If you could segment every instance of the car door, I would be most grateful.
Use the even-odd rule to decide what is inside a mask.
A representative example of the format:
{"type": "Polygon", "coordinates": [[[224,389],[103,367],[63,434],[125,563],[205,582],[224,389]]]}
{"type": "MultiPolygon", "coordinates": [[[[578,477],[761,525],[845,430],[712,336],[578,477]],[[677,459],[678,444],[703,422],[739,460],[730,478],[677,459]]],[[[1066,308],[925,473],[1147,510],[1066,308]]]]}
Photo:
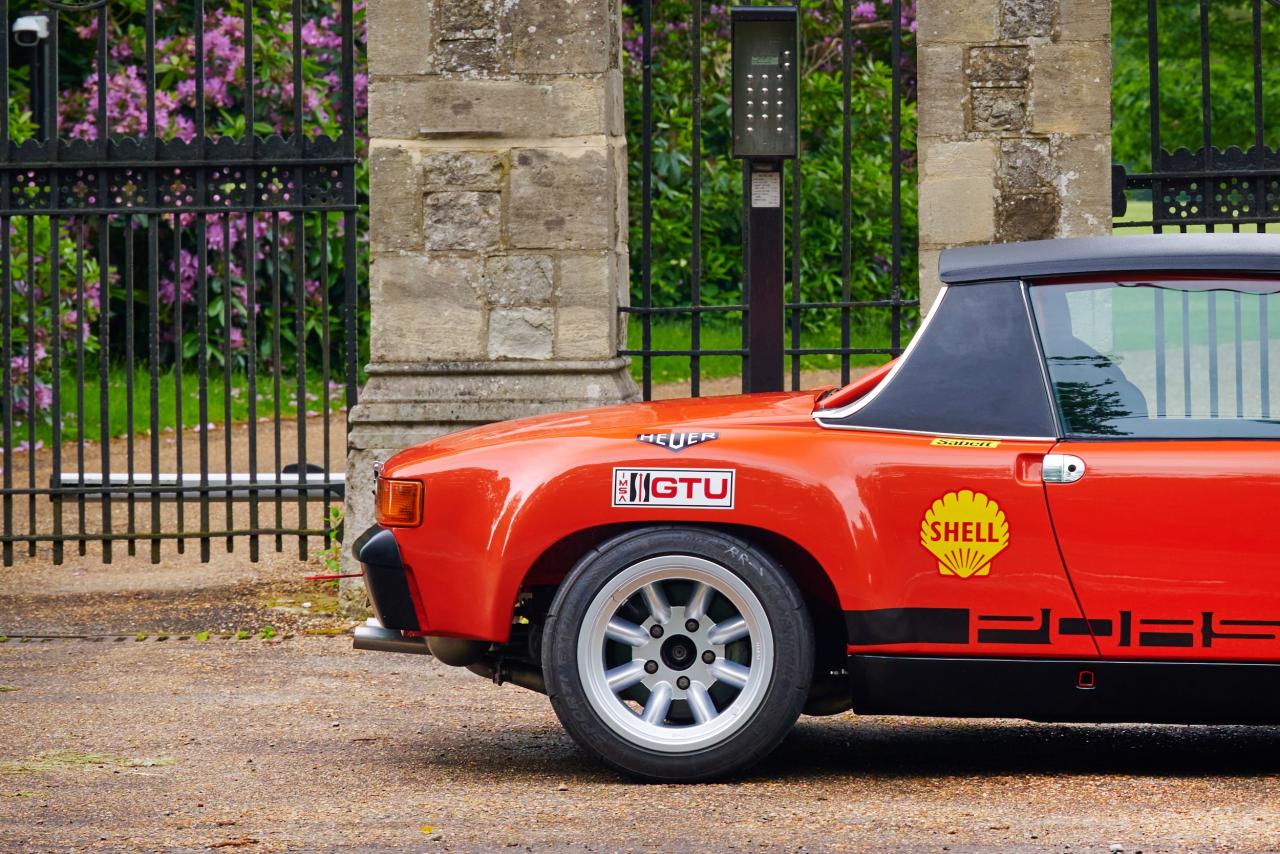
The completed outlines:
{"type": "Polygon", "coordinates": [[[840,410],[819,414],[822,426],[851,431],[837,455],[851,470],[845,508],[854,531],[858,567],[850,597],[859,608],[847,614],[850,651],[970,656],[1093,658],[1098,654],[1060,558],[1045,501],[1040,465],[1057,440],[1056,425],[1022,283],[1015,280],[949,287],[896,367],[871,393],[840,410]]]}
{"type": "Polygon", "coordinates": [[[1062,554],[1104,657],[1209,660],[1274,660],[1280,657],[1280,573],[1276,518],[1280,495],[1280,397],[1273,357],[1280,356],[1280,300],[1273,280],[1167,279],[1160,281],[1113,281],[1035,286],[1030,292],[1065,439],[1054,447],[1047,470],[1046,494],[1062,554]]]}

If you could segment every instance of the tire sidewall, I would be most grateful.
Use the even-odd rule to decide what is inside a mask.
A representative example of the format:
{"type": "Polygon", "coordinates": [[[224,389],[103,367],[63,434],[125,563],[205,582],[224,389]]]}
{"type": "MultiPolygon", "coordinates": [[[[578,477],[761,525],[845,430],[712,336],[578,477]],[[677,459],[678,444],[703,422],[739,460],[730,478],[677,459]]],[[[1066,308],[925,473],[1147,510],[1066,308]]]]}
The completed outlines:
{"type": "Polygon", "coordinates": [[[701,528],[668,526],[636,530],[604,543],[582,558],[559,588],[546,621],[543,638],[543,670],[553,708],[575,741],[616,767],[643,778],[658,781],[694,781],[727,775],[750,766],[773,750],[795,723],[806,699],[813,668],[813,637],[809,618],[798,588],[774,560],[751,544],[724,532],[701,528]],[[709,747],[685,753],[658,752],[629,742],[604,722],[588,698],[578,671],[578,648],[581,625],[592,602],[617,574],[639,561],[658,556],[684,554],[711,560],[739,577],[758,600],[769,621],[774,646],[773,669],[759,706],[745,723],[725,739],[709,747]]]}

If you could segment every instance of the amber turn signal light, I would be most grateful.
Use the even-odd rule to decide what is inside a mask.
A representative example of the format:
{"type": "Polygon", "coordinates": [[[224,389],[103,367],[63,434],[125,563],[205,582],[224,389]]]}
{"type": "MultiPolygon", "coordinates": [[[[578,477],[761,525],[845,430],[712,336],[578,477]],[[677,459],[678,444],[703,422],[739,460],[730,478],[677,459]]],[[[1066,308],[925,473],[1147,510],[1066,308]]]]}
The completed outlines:
{"type": "Polygon", "coordinates": [[[394,527],[410,527],[419,525],[422,520],[422,485],[419,481],[381,478],[377,480],[376,517],[380,525],[394,527]]]}

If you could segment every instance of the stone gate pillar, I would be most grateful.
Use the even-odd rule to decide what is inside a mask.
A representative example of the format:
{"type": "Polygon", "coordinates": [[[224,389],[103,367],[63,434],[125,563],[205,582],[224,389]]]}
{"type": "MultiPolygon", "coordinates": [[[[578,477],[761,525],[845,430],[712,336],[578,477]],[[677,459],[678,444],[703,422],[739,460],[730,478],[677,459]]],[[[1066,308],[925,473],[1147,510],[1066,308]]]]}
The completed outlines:
{"type": "Polygon", "coordinates": [[[367,383],[351,416],[347,470],[346,529],[349,541],[372,522],[372,463],[410,444],[471,425],[533,414],[636,400],[637,393],[618,352],[624,331],[617,309],[627,299],[626,144],[623,127],[619,0],[369,0],[368,13],[371,206],[371,352],[367,383]]]}
{"type": "Polygon", "coordinates": [[[1111,91],[1110,0],[918,0],[920,270],[922,307],[931,306],[940,286],[937,276],[938,255],[949,246],[1110,233],[1111,223],[1110,164],[1111,91]]]}

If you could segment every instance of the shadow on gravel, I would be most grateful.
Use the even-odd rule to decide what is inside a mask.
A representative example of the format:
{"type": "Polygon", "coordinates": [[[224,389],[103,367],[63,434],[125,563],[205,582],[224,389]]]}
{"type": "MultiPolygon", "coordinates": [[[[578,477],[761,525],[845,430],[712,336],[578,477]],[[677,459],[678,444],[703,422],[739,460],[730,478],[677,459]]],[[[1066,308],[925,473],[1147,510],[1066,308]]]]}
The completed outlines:
{"type": "MultiPolygon", "coordinates": [[[[1165,777],[1249,777],[1280,773],[1280,727],[1233,727],[1128,725],[1040,724],[1017,721],[968,721],[945,719],[845,717],[820,721],[803,719],[780,748],[740,781],[829,781],[833,778],[866,777],[924,778],[1023,775],[1147,775],[1165,777]]],[[[592,758],[559,728],[511,725],[500,728],[422,731],[423,741],[405,745],[384,759],[402,773],[414,775],[446,769],[456,773],[502,776],[506,780],[544,781],[553,777],[580,782],[615,783],[629,779],[592,758]]]]}
{"type": "Polygon", "coordinates": [[[753,771],[752,778],[818,778],[853,775],[936,778],[949,776],[998,775],[1148,775],[1166,777],[1237,776],[1271,775],[1280,772],[1280,727],[1234,726],[1039,724],[1020,721],[975,721],[910,718],[895,719],[846,717],[822,722],[803,719],[781,748],[753,771]]]}

